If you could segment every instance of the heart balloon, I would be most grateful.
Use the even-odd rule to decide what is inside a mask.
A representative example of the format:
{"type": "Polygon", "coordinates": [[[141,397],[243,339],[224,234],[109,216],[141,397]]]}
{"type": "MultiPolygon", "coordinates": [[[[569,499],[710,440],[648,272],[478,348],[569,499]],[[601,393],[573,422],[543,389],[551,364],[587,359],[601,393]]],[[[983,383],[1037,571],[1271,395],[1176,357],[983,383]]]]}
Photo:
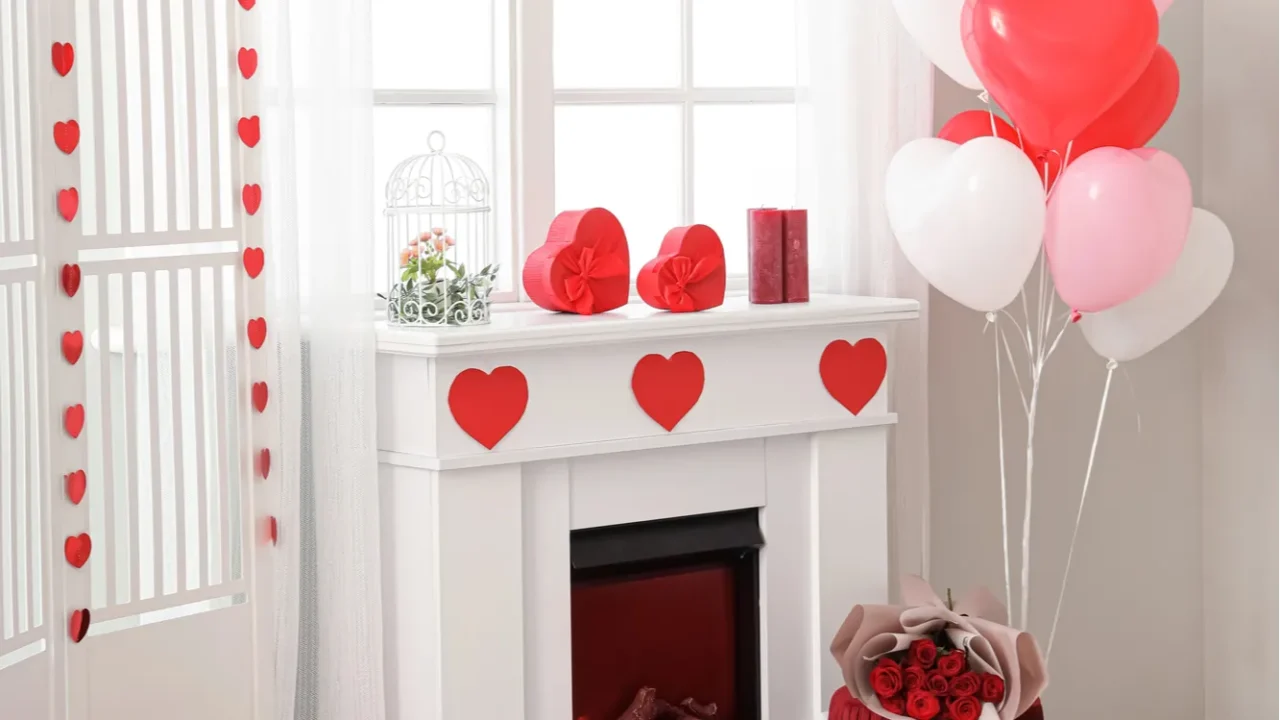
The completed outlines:
{"type": "Polygon", "coordinates": [[[959,84],[973,90],[980,90],[983,86],[966,55],[960,32],[960,17],[965,4],[964,0],[893,0],[893,6],[903,26],[916,42],[924,54],[931,62],[959,84]]]}
{"type": "Polygon", "coordinates": [[[1150,0],[966,0],[961,19],[961,30],[966,53],[983,84],[1031,144],[1048,148],[1063,147],[1112,105],[1133,85],[1148,65],[1157,45],[1158,13],[1150,0]]]}
{"type": "Polygon", "coordinates": [[[1049,199],[1044,245],[1049,267],[1060,297],[1074,310],[1099,313],[1142,294],[1173,267],[1185,243],[1191,218],[1191,188],[1187,173],[1174,157],[1149,147],[1134,150],[1106,147],[1091,151],[1068,165],[1049,199]]]}
{"type": "Polygon", "coordinates": [[[889,164],[885,188],[888,219],[906,258],[939,291],[974,310],[991,311],[1001,309],[1016,298],[1037,258],[1044,229],[1045,203],[1042,186],[1031,163],[1018,147],[1000,138],[981,137],[961,145],[932,137],[913,141],[899,150],[889,164]]]}
{"type": "Polygon", "coordinates": [[[1123,362],[1138,358],[1166,342],[1191,324],[1211,306],[1226,285],[1233,263],[1233,245],[1230,232],[1222,220],[1207,210],[1195,208],[1186,243],[1172,270],[1142,294],[1109,310],[1084,316],[1080,323],[1085,338],[1098,355],[1123,362]]]}
{"type": "Polygon", "coordinates": [[[999,137],[1015,145],[1020,146],[1018,131],[1002,118],[984,110],[966,110],[952,117],[938,132],[937,137],[954,143],[961,144],[980,137],[999,137]]]}

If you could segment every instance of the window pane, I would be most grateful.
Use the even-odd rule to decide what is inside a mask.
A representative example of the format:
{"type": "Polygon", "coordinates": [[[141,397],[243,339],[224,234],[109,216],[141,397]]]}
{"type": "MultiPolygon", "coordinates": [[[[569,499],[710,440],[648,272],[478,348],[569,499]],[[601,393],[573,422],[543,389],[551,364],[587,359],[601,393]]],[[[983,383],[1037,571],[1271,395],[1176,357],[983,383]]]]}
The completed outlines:
{"type": "Polygon", "coordinates": [[[554,85],[561,89],[586,88],[659,88],[679,86],[681,70],[681,0],[554,0],[554,85]]]}
{"type": "Polygon", "coordinates": [[[373,85],[379,89],[488,89],[492,87],[493,29],[492,0],[372,0],[373,50],[373,85]]]}
{"type": "MultiPolygon", "coordinates": [[[[701,87],[792,87],[795,83],[795,0],[696,0],[693,4],[693,59],[694,85],[701,87]]],[[[855,3],[866,0],[848,0],[855,3]]]]}
{"type": "MultiPolygon", "coordinates": [[[[389,286],[391,253],[407,244],[408,237],[388,237],[396,232],[388,224],[381,212],[386,205],[386,185],[393,172],[401,162],[413,156],[429,153],[428,135],[436,129],[445,135],[445,152],[461,154],[475,161],[489,180],[490,198],[496,198],[494,176],[493,143],[493,108],[488,106],[375,106],[373,114],[374,142],[374,174],[375,242],[378,252],[375,268],[375,289],[384,293],[389,286]]],[[[461,235],[461,228],[449,228],[461,246],[469,240],[461,235]]],[[[496,236],[491,213],[487,231],[491,243],[496,236]]],[[[496,261],[506,264],[507,255],[493,255],[496,261]]]]}
{"type": "Polygon", "coordinates": [[[655,256],[666,231],[680,224],[682,187],[680,110],[678,106],[561,106],[556,109],[556,211],[603,207],[616,214],[625,229],[630,251],[632,274],[645,262],[655,256]]]}
{"type": "Polygon", "coordinates": [[[714,227],[725,246],[727,271],[733,275],[747,272],[746,209],[753,207],[793,207],[795,202],[795,107],[789,105],[709,105],[696,107],[694,113],[694,221],[714,227]]]}

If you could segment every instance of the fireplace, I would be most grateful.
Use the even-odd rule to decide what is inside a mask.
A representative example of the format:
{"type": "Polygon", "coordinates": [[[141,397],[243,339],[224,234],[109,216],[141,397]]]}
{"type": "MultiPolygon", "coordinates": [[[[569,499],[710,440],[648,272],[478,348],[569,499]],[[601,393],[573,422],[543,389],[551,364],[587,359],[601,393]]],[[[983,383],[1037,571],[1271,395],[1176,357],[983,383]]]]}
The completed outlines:
{"type": "Polygon", "coordinates": [[[572,531],[570,537],[573,718],[589,720],[617,720],[636,702],[643,688],[653,688],[657,704],[667,703],[677,708],[688,699],[697,704],[657,717],[706,717],[713,703],[715,720],[760,720],[759,553],[764,544],[755,509],[750,509],[572,531]]]}

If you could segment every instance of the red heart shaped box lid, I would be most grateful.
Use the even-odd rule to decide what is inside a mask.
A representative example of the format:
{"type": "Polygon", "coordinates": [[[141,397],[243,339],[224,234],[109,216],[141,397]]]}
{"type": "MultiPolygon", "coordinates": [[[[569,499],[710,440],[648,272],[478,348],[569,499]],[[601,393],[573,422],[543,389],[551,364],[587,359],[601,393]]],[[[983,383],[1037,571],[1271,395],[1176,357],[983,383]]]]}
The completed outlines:
{"type": "Polygon", "coordinates": [[[675,312],[686,312],[710,309],[723,304],[726,286],[726,275],[723,245],[717,233],[710,227],[703,225],[673,228],[665,236],[656,258],[645,264],[636,278],[637,292],[643,301],[650,306],[675,312]]]}
{"type": "Polygon", "coordinates": [[[629,251],[624,230],[614,214],[602,207],[584,210],[562,212],[552,221],[545,243],[533,252],[526,261],[522,274],[523,286],[531,301],[544,309],[583,314],[601,313],[626,305],[629,294],[629,251]]]}

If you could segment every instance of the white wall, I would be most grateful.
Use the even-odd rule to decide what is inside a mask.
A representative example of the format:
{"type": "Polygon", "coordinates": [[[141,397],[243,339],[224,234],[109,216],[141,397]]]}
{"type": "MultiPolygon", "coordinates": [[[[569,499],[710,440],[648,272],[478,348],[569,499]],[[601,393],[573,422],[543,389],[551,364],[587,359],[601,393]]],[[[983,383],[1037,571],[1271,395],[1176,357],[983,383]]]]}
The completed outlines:
{"type": "MultiPolygon", "coordinates": [[[[1238,253],[1237,268],[1254,260],[1258,265],[1235,275],[1228,295],[1241,293],[1242,278],[1255,276],[1259,290],[1239,302],[1226,297],[1222,306],[1263,311],[1227,325],[1230,342],[1216,353],[1234,362],[1216,373],[1205,349],[1219,328],[1208,318],[1148,356],[1127,365],[1114,383],[1050,672],[1053,680],[1045,699],[1051,717],[1129,720],[1136,718],[1200,719],[1206,716],[1205,656],[1224,643],[1204,636],[1205,585],[1275,587],[1276,432],[1275,19],[1275,0],[1217,0],[1212,15],[1228,15],[1228,7],[1270,5],[1268,19],[1251,21],[1270,32],[1270,47],[1238,44],[1226,26],[1213,38],[1202,0],[1177,0],[1162,20],[1161,40],[1177,59],[1182,77],[1180,100],[1172,118],[1152,144],[1179,157],[1191,176],[1197,204],[1223,214],[1240,244],[1251,243],[1259,248],[1238,253]],[[1224,126],[1218,115],[1241,113],[1243,98],[1223,97],[1222,75],[1242,73],[1229,87],[1253,88],[1251,103],[1271,108],[1268,118],[1224,126]],[[1219,534],[1237,526],[1239,507],[1259,498],[1253,534],[1219,534]],[[1255,538],[1269,581],[1248,580],[1244,568],[1255,538]],[[1226,145],[1250,154],[1248,179],[1236,177],[1241,160],[1211,157],[1226,145]],[[1256,69],[1237,67],[1238,58],[1205,57],[1228,48],[1237,55],[1251,54],[1256,69]],[[1259,204],[1256,221],[1235,212],[1223,195],[1240,205],[1259,204]],[[1202,130],[1218,133],[1228,128],[1243,134],[1210,144],[1202,130]],[[1271,184],[1242,195],[1240,183],[1258,183],[1265,177],[1271,184]],[[1208,114],[1202,101],[1223,106],[1208,114]],[[1231,489],[1214,495],[1218,483],[1231,489]]],[[[960,588],[982,582],[1003,595],[992,335],[982,333],[983,318],[934,293],[930,325],[930,437],[932,477],[932,565],[934,585],[960,588]]],[[[1047,642],[1105,374],[1104,365],[1072,327],[1048,369],[1037,429],[1031,627],[1044,646],[1047,642]]],[[[1025,425],[1012,381],[1006,376],[1005,414],[1009,464],[1015,607],[1017,603],[1025,425]]],[[[1275,600],[1271,590],[1267,629],[1254,635],[1271,655],[1247,681],[1215,669],[1222,683],[1249,683],[1275,700],[1275,600]]],[[[938,126],[961,109],[981,106],[972,94],[939,75],[935,119],[938,126]]],[[[1234,614],[1259,606],[1237,589],[1225,611],[1234,614]]],[[[1241,629],[1231,642],[1232,654],[1252,630],[1241,629]]],[[[1214,717],[1269,717],[1229,712],[1214,717]]],[[[1211,679],[1208,698],[1218,692],[1211,679]]]]}

